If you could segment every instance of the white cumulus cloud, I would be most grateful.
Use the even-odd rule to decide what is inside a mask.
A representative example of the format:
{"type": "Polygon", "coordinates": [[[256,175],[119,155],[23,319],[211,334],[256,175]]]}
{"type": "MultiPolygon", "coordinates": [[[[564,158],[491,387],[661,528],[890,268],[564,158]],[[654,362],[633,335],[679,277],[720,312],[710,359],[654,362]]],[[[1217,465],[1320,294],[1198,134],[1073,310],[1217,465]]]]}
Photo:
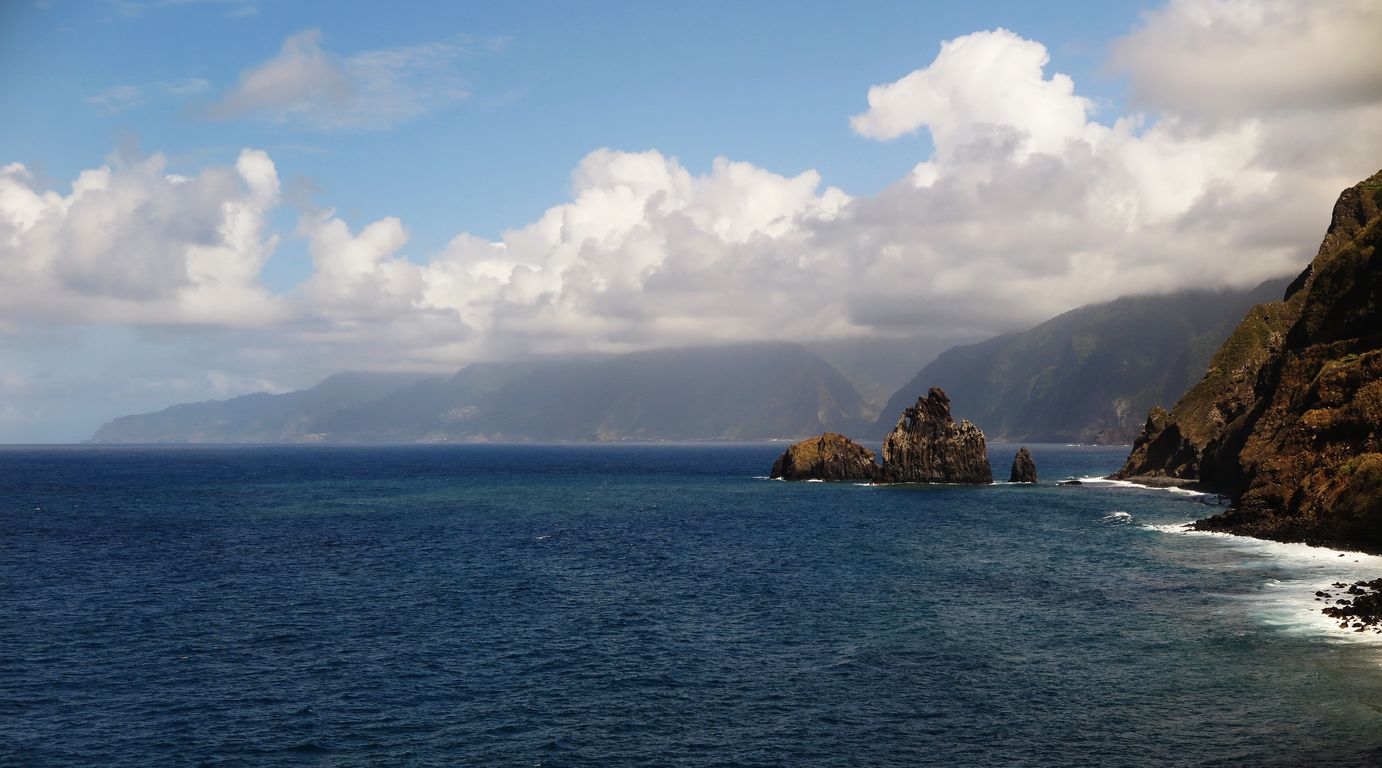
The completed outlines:
{"type": "MultiPolygon", "coordinates": [[[[1345,33],[1315,5],[1262,0],[1176,2],[1152,14],[1116,46],[1114,57],[1148,111],[1099,122],[1076,81],[1050,70],[1046,46],[1005,30],[982,31],[944,42],[931,60],[867,91],[867,108],[851,119],[858,135],[883,142],[927,130],[933,149],[879,194],[852,198],[810,169],[790,176],[724,157],[696,170],[659,151],[594,150],[573,170],[569,199],[492,239],[460,232],[436,253],[409,252],[407,211],[371,222],[353,222],[330,208],[302,213],[297,229],[313,261],[312,275],[288,295],[271,295],[257,277],[277,243],[266,223],[279,198],[277,173],[267,154],[247,149],[233,167],[213,167],[187,178],[169,175],[158,157],[83,172],[67,193],[42,190],[23,166],[7,166],[0,175],[0,328],[13,331],[34,319],[94,323],[219,325],[239,328],[216,365],[231,381],[278,380],[290,369],[446,368],[481,359],[769,339],[801,341],[875,335],[967,339],[1028,326],[1080,305],[1124,295],[1197,287],[1246,286],[1297,270],[1313,256],[1337,193],[1382,166],[1382,102],[1353,50],[1336,51],[1345,33]],[[1234,71],[1232,62],[1206,75],[1199,94],[1170,87],[1182,58],[1213,71],[1216,58],[1194,29],[1220,37],[1223,56],[1266,63],[1280,44],[1282,18],[1303,26],[1291,50],[1316,81],[1312,92],[1290,81],[1244,80],[1245,90],[1227,107],[1210,98],[1234,71]]],[[[395,96],[408,104],[408,68],[449,60],[450,52],[415,49],[336,60],[311,33],[290,38],[279,57],[249,72],[221,104],[232,113],[343,126],[368,105],[395,119],[409,108],[362,94],[404,83],[395,96]],[[376,87],[350,61],[377,74],[376,87]]],[[[1340,0],[1356,27],[1372,23],[1368,6],[1340,0]]]]}
{"type": "Polygon", "coordinates": [[[190,178],[167,173],[162,156],[118,162],[81,172],[67,194],[39,188],[29,170],[19,163],[0,168],[0,262],[7,279],[0,284],[0,318],[13,324],[35,319],[60,322],[141,323],[190,323],[238,326],[271,324],[284,318],[282,303],[258,283],[258,273],[279,242],[268,230],[266,216],[279,202],[279,184],[273,161],[262,151],[244,150],[233,167],[211,167],[190,178]]]}
{"type": "Polygon", "coordinates": [[[1129,75],[1135,97],[1146,107],[1179,113],[1221,117],[1259,117],[1280,110],[1375,105],[1382,100],[1382,3],[1366,0],[1176,0],[1145,15],[1141,26],[1114,44],[1113,69],[1129,75]]]}

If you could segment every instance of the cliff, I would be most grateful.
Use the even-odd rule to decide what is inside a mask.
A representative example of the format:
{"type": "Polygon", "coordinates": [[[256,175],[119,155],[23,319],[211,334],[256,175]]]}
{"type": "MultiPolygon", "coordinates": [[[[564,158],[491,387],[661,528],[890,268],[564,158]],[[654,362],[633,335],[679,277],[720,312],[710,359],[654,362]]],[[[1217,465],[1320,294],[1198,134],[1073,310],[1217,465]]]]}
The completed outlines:
{"type": "Polygon", "coordinates": [[[1382,176],[1381,172],[1340,194],[1327,233],[1312,264],[1289,286],[1283,300],[1254,307],[1216,353],[1205,376],[1169,412],[1154,408],[1117,478],[1196,481],[1231,498],[1230,510],[1197,523],[1199,529],[1382,552],[1382,281],[1382,254],[1378,254],[1382,176]]]}

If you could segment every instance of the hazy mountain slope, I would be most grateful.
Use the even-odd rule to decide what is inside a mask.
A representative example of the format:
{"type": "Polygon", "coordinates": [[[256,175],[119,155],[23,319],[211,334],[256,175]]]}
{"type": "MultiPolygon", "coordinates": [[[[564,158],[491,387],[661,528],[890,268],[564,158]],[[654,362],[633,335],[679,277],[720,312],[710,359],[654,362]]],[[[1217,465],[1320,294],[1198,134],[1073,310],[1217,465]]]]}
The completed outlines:
{"type": "Polygon", "coordinates": [[[417,374],[371,373],[347,372],[333,375],[310,389],[280,394],[257,393],[222,401],[209,401],[177,405],[154,413],[118,417],[102,426],[93,437],[93,442],[130,443],[245,443],[297,441],[312,433],[314,421],[336,411],[355,407],[417,382],[423,377],[417,374]]]}
{"type": "Polygon", "coordinates": [[[879,438],[892,427],[898,413],[935,385],[951,393],[954,412],[977,423],[992,439],[1067,442],[1128,442],[1138,433],[1149,407],[1173,401],[1203,373],[1214,350],[1251,305],[1280,295],[1287,282],[1284,278],[1247,291],[1192,291],[1160,296],[1129,297],[1072,310],[1024,332],[1005,334],[977,344],[951,348],[925,367],[888,402],[868,436],[879,438]]]}
{"type": "Polygon", "coordinates": [[[810,351],[818,355],[847,378],[872,411],[870,420],[877,417],[883,406],[896,391],[911,379],[917,370],[934,359],[939,354],[956,343],[957,339],[952,336],[949,341],[930,338],[896,339],[854,339],[813,342],[804,344],[810,351]]]}
{"type": "Polygon", "coordinates": [[[821,359],[798,345],[775,344],[659,351],[605,358],[473,364],[442,385],[430,383],[396,393],[362,412],[342,413],[320,425],[335,440],[488,440],[499,441],[674,440],[755,439],[798,436],[825,429],[858,429],[867,423],[868,409],[845,378],[821,359]]]}
{"type": "Polygon", "coordinates": [[[254,434],[259,442],[293,441],[310,434],[316,439],[343,442],[678,440],[743,440],[801,436],[828,430],[860,432],[869,422],[870,412],[850,383],[818,356],[793,343],[658,351],[610,357],[471,364],[449,379],[428,379],[380,393],[377,398],[291,422],[292,429],[281,428],[282,414],[291,411],[292,396],[251,396],[221,403],[180,406],[157,414],[123,418],[100,430],[99,441],[127,441],[123,435],[158,436],[157,441],[224,442],[254,434]],[[203,419],[181,434],[173,428],[187,419],[164,425],[165,416],[183,407],[215,411],[217,419],[203,419]],[[146,419],[155,421],[160,428],[132,429],[146,419]]]}

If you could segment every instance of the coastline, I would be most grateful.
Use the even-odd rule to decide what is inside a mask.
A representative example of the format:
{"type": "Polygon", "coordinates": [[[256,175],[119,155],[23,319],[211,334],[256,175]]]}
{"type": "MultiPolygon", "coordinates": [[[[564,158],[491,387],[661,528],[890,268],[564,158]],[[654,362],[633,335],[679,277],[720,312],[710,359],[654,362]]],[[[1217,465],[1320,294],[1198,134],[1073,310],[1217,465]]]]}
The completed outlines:
{"type": "Polygon", "coordinates": [[[1341,619],[1325,614],[1324,609],[1337,606],[1340,599],[1352,600],[1356,595],[1347,594],[1350,586],[1375,579],[1382,574],[1382,556],[1315,546],[1298,542],[1283,542],[1223,532],[1196,530],[1191,522],[1181,523],[1139,525],[1143,530],[1216,542],[1245,555],[1267,559],[1292,575],[1288,578],[1267,578],[1259,594],[1232,596],[1237,599],[1258,603],[1259,616],[1267,623],[1287,630],[1308,631],[1339,641],[1367,643],[1382,650],[1382,632],[1375,619],[1358,628],[1351,619],[1348,627],[1340,627],[1341,619]]]}

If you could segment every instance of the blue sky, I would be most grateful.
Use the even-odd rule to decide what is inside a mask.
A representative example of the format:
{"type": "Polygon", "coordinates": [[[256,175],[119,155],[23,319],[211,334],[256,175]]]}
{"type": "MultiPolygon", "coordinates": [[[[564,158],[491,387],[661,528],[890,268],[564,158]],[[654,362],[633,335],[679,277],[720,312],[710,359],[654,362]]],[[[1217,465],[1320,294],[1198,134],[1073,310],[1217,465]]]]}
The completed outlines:
{"type": "Polygon", "coordinates": [[[1312,255],[1337,190],[1377,170],[1382,104],[1382,7],[1370,0],[1172,0],[1136,3],[465,3],[265,2],[258,0],[45,0],[0,4],[0,302],[0,442],[81,440],[111,416],[197,399],[299,388],[342,369],[449,371],[478,360],[766,340],[918,339],[933,347],[1029,326],[1075,306],[1133,293],[1244,286],[1298,270],[1312,255]]]}
{"type": "MultiPolygon", "coordinates": [[[[604,6],[567,3],[410,3],[400,7],[376,3],[57,3],[46,6],[16,3],[5,6],[0,58],[4,72],[0,111],[17,117],[0,126],[6,162],[20,161],[58,180],[70,179],[124,145],[166,153],[173,172],[233,159],[244,145],[270,150],[284,179],[301,179],[327,203],[358,219],[409,213],[412,251],[434,250],[461,229],[491,238],[567,198],[570,171],[592,148],[658,149],[700,172],[718,155],[743,160],[789,176],[811,168],[852,195],[873,193],[892,182],[929,150],[925,134],[892,143],[871,142],[850,132],[847,116],[861,109],[867,87],[894,79],[930,59],[941,40],[1000,26],[1048,44],[1054,71],[1071,73],[1107,116],[1121,113],[1125,83],[1103,66],[1108,42],[1132,27],[1145,3],[1066,4],[1065,8],[1022,2],[979,4],[897,2],[848,8],[796,3],[632,3],[604,6]],[[478,50],[457,60],[456,70],[472,96],[443,109],[385,130],[303,130],[300,126],[206,120],[196,113],[250,66],[273,56],[286,37],[306,29],[321,29],[323,47],[339,54],[461,39],[478,50]],[[139,102],[113,113],[86,101],[123,85],[141,88],[139,102]],[[206,90],[180,97],[159,86],[206,80],[206,90]]],[[[284,290],[306,277],[310,268],[301,243],[288,243],[270,264],[264,279],[284,290]]]]}

